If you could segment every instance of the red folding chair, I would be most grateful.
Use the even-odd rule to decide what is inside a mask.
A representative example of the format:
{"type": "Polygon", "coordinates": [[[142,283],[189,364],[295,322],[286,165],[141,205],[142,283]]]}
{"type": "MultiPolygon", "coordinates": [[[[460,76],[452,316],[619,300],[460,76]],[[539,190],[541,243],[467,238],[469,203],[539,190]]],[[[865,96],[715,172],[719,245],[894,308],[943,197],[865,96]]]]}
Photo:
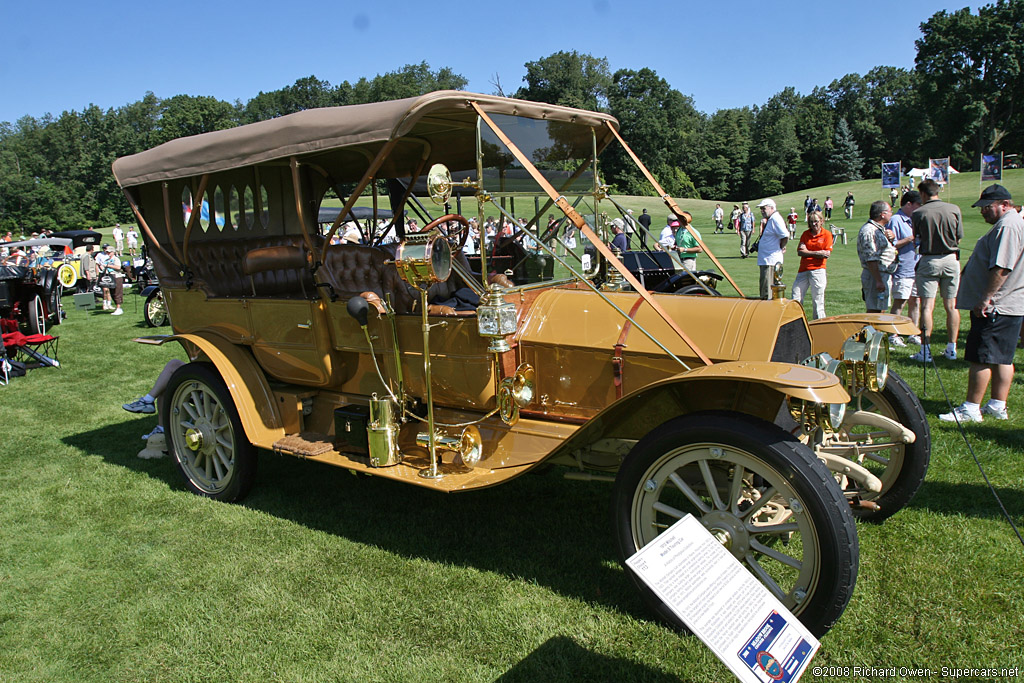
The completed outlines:
{"type": "Polygon", "coordinates": [[[25,335],[21,333],[15,320],[5,319],[0,321],[0,327],[4,348],[8,358],[20,360],[35,367],[59,367],[58,352],[59,337],[46,334],[25,335]]]}

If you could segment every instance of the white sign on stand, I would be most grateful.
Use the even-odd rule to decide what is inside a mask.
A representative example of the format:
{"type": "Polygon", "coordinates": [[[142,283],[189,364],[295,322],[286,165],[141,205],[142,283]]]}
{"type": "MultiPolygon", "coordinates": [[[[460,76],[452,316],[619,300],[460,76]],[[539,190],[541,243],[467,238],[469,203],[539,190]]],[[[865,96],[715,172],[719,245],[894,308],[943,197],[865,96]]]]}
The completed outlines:
{"type": "Polygon", "coordinates": [[[796,682],[804,672],[820,645],[816,638],[692,515],[686,515],[625,562],[637,575],[714,653],[743,683],[796,682]]]}

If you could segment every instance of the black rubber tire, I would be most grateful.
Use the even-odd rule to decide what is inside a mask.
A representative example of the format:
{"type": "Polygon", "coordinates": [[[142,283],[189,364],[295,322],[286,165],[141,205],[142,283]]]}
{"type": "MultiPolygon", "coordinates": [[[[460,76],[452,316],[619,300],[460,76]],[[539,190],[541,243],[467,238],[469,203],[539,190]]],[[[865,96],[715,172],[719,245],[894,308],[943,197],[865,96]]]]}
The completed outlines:
{"type": "Polygon", "coordinates": [[[877,404],[879,412],[897,421],[916,435],[914,443],[904,445],[902,461],[894,472],[885,471],[882,477],[884,490],[879,494],[861,494],[861,498],[877,503],[881,509],[875,511],[859,508],[854,511],[856,517],[864,521],[881,522],[896,513],[909,503],[917,492],[925,479],[930,461],[931,442],[930,429],[924,409],[917,396],[901,377],[890,369],[885,387],[880,394],[869,392],[865,394],[865,398],[877,404]]]}
{"type": "Polygon", "coordinates": [[[174,372],[160,401],[161,422],[166,432],[168,449],[184,479],[188,489],[198,495],[226,502],[240,501],[252,489],[257,469],[257,451],[248,440],[225,384],[212,365],[205,363],[188,363],[174,372]],[[187,437],[190,431],[199,433],[201,438],[195,449],[187,446],[187,437]],[[230,444],[225,446],[212,437],[215,431],[230,444]],[[197,408],[196,397],[210,399],[197,408]]]}
{"type": "MultiPolygon", "coordinates": [[[[798,529],[787,541],[786,549],[794,549],[806,570],[798,569],[792,586],[778,585],[787,570],[752,545],[767,535],[733,531],[733,554],[750,569],[750,559],[772,576],[783,603],[818,637],[827,632],[845,610],[855,586],[860,556],[854,518],[833,476],[805,445],[777,426],[743,414],[716,411],[691,414],[668,421],[641,439],[625,458],[614,484],[613,515],[618,549],[622,563],[660,532],[650,530],[655,521],[668,527],[676,516],[652,511],[646,525],[640,519],[658,502],[695,515],[706,526],[715,514],[720,519],[732,515],[743,528],[748,524],[729,510],[731,504],[723,499],[724,507],[717,510],[713,500],[706,513],[686,501],[687,496],[676,485],[665,487],[672,473],[693,484],[692,491],[708,491],[698,467],[688,462],[707,462],[717,487],[730,476],[729,463],[743,466],[741,508],[754,492],[776,486],[786,502],[794,496],[803,508],[799,512],[778,504],[774,495],[775,510],[798,524],[798,529]],[[710,448],[722,448],[719,454],[710,448]]],[[[664,620],[680,628],[685,625],[627,568],[649,606],[664,620]]],[[[773,508],[767,504],[756,512],[759,519],[773,508]]],[[[778,552],[778,536],[766,544],[778,552]]]]}
{"type": "Polygon", "coordinates": [[[63,316],[62,298],[64,289],[62,284],[54,277],[52,283],[52,287],[49,291],[47,299],[48,307],[47,306],[48,315],[51,325],[55,326],[61,324],[63,316]]]}
{"type": "Polygon", "coordinates": [[[161,291],[157,289],[147,297],[144,307],[144,315],[145,321],[149,327],[161,327],[169,324],[169,320],[161,291]]]}
{"type": "Polygon", "coordinates": [[[723,295],[715,289],[710,288],[711,294],[709,295],[707,291],[701,284],[696,283],[688,285],[682,288],[675,293],[679,295],[719,296],[723,295]]]}
{"type": "Polygon", "coordinates": [[[47,321],[42,298],[39,294],[34,294],[27,302],[26,311],[28,326],[30,334],[46,334],[47,321]]]}

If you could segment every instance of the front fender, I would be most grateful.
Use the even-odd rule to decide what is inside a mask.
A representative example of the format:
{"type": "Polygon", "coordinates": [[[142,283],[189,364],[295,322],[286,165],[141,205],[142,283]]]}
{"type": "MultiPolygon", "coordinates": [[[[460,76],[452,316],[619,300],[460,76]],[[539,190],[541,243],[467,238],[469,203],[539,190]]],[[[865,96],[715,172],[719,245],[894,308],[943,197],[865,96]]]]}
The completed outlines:
{"type": "Polygon", "coordinates": [[[785,397],[825,403],[847,403],[851,398],[835,375],[812,367],[786,363],[759,361],[732,361],[701,367],[654,382],[623,397],[580,427],[557,451],[570,452],[604,438],[639,439],[664,422],[683,414],[712,410],[733,412],[752,416],[773,424],[785,397]]]}
{"type": "Polygon", "coordinates": [[[192,362],[204,357],[214,365],[226,385],[234,403],[247,437],[252,444],[266,448],[285,436],[285,430],[272,391],[262,370],[248,351],[210,332],[198,332],[141,338],[136,341],[158,345],[174,340],[181,344],[192,362]]]}
{"type": "Polygon", "coordinates": [[[869,325],[877,330],[890,334],[913,335],[921,332],[908,317],[884,313],[857,313],[823,318],[808,322],[813,354],[825,352],[835,358],[839,358],[843,343],[869,325]]]}
{"type": "Polygon", "coordinates": [[[140,293],[140,297],[148,298],[149,295],[159,290],[159,285],[155,284],[153,285],[149,285],[143,288],[140,293]]]}

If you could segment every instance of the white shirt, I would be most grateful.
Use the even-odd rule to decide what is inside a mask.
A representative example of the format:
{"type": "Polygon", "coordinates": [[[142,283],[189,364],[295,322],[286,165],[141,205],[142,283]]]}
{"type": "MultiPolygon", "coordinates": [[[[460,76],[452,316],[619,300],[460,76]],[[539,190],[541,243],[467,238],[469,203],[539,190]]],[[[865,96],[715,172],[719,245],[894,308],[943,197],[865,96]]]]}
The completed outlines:
{"type": "Polygon", "coordinates": [[[115,227],[112,231],[112,235],[115,241],[123,241],[123,232],[121,228],[115,227]]]}
{"type": "Polygon", "coordinates": [[[668,250],[675,246],[675,229],[666,225],[662,230],[659,237],[659,243],[668,250]]]}
{"type": "Polygon", "coordinates": [[[724,216],[724,212],[721,207],[717,207],[713,214],[713,220],[718,221],[722,220],[724,216]]]}
{"type": "Polygon", "coordinates": [[[783,238],[788,239],[790,236],[782,215],[776,210],[769,218],[758,244],[758,266],[771,266],[783,262],[783,254],[781,244],[783,238]]]}

